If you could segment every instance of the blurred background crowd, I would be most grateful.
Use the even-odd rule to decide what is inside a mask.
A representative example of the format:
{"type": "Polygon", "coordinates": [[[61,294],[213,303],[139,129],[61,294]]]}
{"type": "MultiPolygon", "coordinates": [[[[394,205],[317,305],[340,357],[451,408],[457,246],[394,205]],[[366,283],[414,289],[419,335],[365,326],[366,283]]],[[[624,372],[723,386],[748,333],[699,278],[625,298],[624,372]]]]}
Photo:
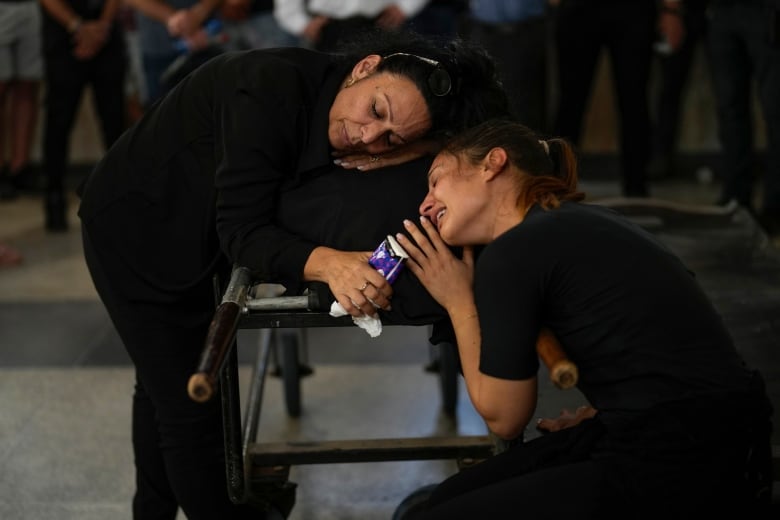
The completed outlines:
{"type": "MultiPolygon", "coordinates": [[[[720,182],[720,195],[712,204],[725,204],[734,200],[751,211],[770,236],[780,231],[780,0],[276,0],[0,0],[0,205],[21,195],[41,196],[46,231],[67,231],[68,180],[80,174],[130,125],[193,68],[218,53],[294,45],[332,52],[341,40],[369,26],[390,31],[407,28],[442,39],[459,37],[477,40],[495,57],[518,120],[544,134],[566,137],[582,151],[609,156],[623,197],[651,197],[653,183],[678,176],[697,176],[701,182],[720,182]],[[680,152],[685,147],[684,128],[692,135],[698,162],[685,161],[680,152]],[[85,147],[73,142],[83,125],[94,125],[95,133],[85,147]],[[695,112],[685,105],[699,101],[695,112]]],[[[23,255],[0,243],[0,266],[19,264],[23,255]]]]}

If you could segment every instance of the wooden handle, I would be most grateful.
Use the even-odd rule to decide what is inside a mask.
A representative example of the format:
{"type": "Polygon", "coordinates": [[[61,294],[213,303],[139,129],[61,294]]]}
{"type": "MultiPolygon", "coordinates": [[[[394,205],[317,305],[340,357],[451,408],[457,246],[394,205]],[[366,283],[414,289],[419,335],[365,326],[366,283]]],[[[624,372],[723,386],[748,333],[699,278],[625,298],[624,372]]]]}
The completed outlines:
{"type": "Polygon", "coordinates": [[[217,309],[210,325],[205,344],[197,371],[190,377],[187,390],[191,399],[197,402],[206,402],[214,395],[219,373],[234,340],[242,308],[234,302],[224,302],[217,309]]]}
{"type": "Polygon", "coordinates": [[[575,386],[578,380],[578,370],[576,365],[568,359],[559,341],[549,329],[543,328],[540,332],[536,346],[538,355],[548,369],[552,381],[558,388],[567,389],[575,386]]]}

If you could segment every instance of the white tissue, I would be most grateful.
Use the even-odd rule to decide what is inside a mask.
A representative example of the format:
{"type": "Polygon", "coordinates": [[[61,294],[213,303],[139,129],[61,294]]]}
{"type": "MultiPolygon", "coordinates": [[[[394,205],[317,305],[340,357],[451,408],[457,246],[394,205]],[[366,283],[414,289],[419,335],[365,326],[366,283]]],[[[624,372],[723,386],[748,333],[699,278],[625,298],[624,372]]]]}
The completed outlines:
{"type": "MultiPolygon", "coordinates": [[[[359,327],[363,329],[373,338],[379,336],[382,331],[382,325],[381,320],[377,317],[373,317],[366,315],[359,317],[352,317],[353,322],[359,327]]],[[[330,312],[329,314],[334,317],[340,317],[348,314],[341,304],[337,301],[334,301],[331,306],[330,312]]]]}

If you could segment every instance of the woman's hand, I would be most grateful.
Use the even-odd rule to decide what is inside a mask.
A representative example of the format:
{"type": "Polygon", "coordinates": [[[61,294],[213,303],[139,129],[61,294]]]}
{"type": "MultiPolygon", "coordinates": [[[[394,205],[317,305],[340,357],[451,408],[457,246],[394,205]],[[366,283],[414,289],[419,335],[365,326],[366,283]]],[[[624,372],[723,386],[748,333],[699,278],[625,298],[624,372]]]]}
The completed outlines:
{"type": "Polygon", "coordinates": [[[559,417],[554,419],[548,418],[539,419],[537,423],[537,429],[546,432],[553,432],[572,427],[577,425],[584,420],[595,416],[597,412],[596,408],[586,405],[580,407],[573,413],[567,409],[563,409],[560,413],[559,417]]]}
{"type": "Polygon", "coordinates": [[[458,259],[443,241],[435,227],[425,216],[419,217],[427,236],[411,221],[405,220],[404,225],[416,244],[400,233],[395,237],[410,256],[407,265],[429,292],[449,313],[452,319],[458,319],[458,307],[467,307],[473,310],[473,291],[472,287],[474,266],[473,250],[469,247],[464,248],[462,259],[458,259]]]}
{"type": "Polygon", "coordinates": [[[324,247],[318,247],[311,254],[304,268],[304,278],[309,281],[321,281],[327,283],[331,291],[337,300],[348,313],[355,317],[361,317],[365,315],[376,316],[378,307],[384,310],[390,310],[390,300],[392,296],[392,287],[382,275],[367,262],[373,252],[346,252],[324,247]]]}
{"type": "Polygon", "coordinates": [[[428,154],[436,154],[441,146],[436,141],[430,140],[418,140],[384,153],[373,155],[365,153],[359,154],[347,154],[343,155],[335,154],[334,164],[338,165],[346,169],[357,169],[363,171],[368,171],[388,166],[400,164],[413,160],[428,154]]]}
{"type": "Polygon", "coordinates": [[[104,46],[107,40],[110,29],[108,25],[97,20],[91,20],[83,23],[73,35],[73,39],[74,43],[73,52],[74,57],[79,60],[88,60],[93,58],[104,46]]]}

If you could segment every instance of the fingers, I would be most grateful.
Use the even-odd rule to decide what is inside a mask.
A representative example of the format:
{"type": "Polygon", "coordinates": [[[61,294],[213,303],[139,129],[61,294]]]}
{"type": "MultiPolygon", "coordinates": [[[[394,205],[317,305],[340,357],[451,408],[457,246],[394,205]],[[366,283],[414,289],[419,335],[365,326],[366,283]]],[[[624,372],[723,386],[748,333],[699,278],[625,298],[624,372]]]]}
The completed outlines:
{"type": "Polygon", "coordinates": [[[376,317],[378,308],[387,311],[391,310],[392,287],[380,273],[366,263],[366,268],[360,270],[357,278],[353,277],[347,287],[342,286],[342,291],[338,299],[345,310],[355,317],[361,317],[365,315],[376,317]],[[356,283],[355,280],[363,280],[356,283]]]}
{"type": "Polygon", "coordinates": [[[359,155],[351,155],[340,157],[333,160],[334,164],[346,169],[357,169],[361,171],[368,171],[380,168],[388,165],[387,159],[380,155],[376,155],[363,154],[359,155]]]}
{"type": "Polygon", "coordinates": [[[361,287],[353,289],[338,299],[339,302],[349,314],[355,317],[361,317],[367,315],[373,317],[377,317],[377,310],[380,309],[387,311],[391,310],[390,300],[383,290],[387,291],[385,286],[390,287],[387,283],[382,284],[378,287],[369,282],[365,282],[361,287]]]}

